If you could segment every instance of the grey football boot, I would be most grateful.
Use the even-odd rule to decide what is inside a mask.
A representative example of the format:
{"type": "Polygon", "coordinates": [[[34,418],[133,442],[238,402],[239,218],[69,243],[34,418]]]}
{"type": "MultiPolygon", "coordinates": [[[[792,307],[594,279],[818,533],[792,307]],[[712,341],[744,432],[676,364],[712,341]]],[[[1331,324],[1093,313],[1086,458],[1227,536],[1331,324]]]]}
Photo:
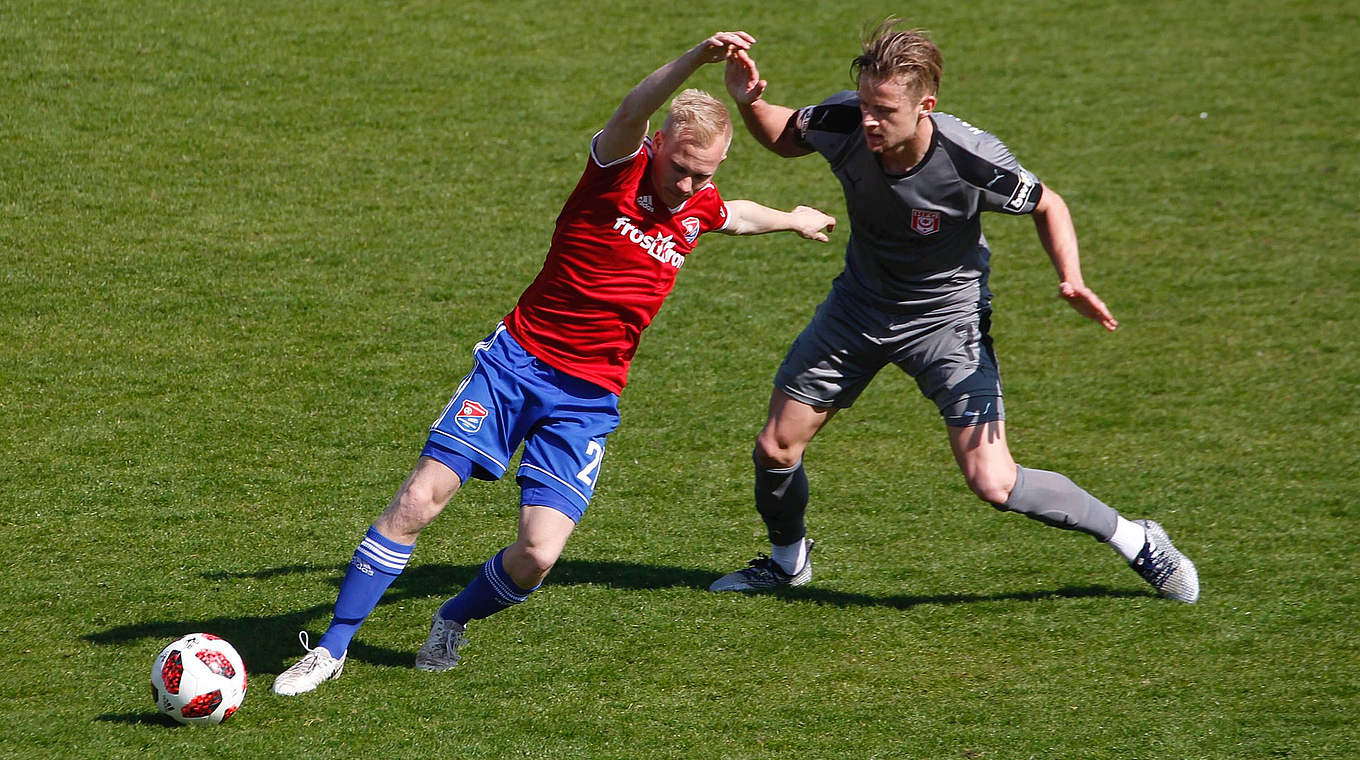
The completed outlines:
{"type": "Polygon", "coordinates": [[[709,591],[766,591],[783,587],[796,587],[808,583],[812,577],[812,568],[810,556],[815,543],[811,538],[804,538],[806,545],[806,558],[801,568],[796,573],[790,574],[786,572],[770,557],[762,553],[748,563],[747,567],[727,574],[713,582],[709,587],[709,591]]]}
{"type": "Polygon", "coordinates": [[[426,640],[417,653],[415,660],[416,669],[434,672],[447,670],[457,665],[461,659],[458,649],[466,643],[465,626],[454,621],[444,619],[436,613],[432,621],[431,628],[426,640]]]}
{"type": "Polygon", "coordinates": [[[1151,520],[1135,520],[1146,529],[1145,545],[1130,565],[1139,575],[1156,589],[1159,595],[1186,603],[1194,603],[1199,595],[1199,585],[1196,567],[1191,560],[1175,548],[1161,525],[1151,520]]]}

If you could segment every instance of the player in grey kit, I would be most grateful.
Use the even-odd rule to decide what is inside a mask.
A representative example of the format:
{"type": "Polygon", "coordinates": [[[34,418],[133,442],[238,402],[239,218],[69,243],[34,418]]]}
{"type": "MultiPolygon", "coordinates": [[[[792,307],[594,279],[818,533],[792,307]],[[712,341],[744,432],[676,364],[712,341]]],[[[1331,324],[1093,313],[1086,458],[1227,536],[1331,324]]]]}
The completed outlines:
{"type": "Polygon", "coordinates": [[[786,158],[820,152],[842,184],[851,222],[845,267],[811,321],[794,342],[776,376],[766,424],[755,441],[756,506],[767,527],[773,551],[712,583],[711,591],[751,591],[804,584],[811,579],[810,540],[805,533],[808,481],[801,462],[808,443],[839,409],[849,407],[881,368],[892,362],[915,379],[922,393],[936,403],[945,421],[953,453],[972,491],[1001,511],[1015,511],[1054,527],[1083,532],[1111,545],[1161,595],[1192,604],[1199,595],[1194,563],[1174,548],[1161,526],[1150,520],[1130,521],[1059,473],[1017,466],[1006,443],[1001,380],[988,331],[991,294],[987,286],[990,252],[981,230],[980,213],[1030,214],[1060,280],[1059,293],[1078,312],[1112,331],[1118,324],[1103,301],[1082,281],[1075,228],[1063,199],[1025,170],[997,138],[953,116],[934,111],[943,63],[939,49],[920,32],[902,30],[891,17],[868,35],[861,55],[852,61],[858,90],[837,93],[820,104],[795,110],[764,101],[765,82],[746,50],[730,56],[725,80],[749,131],[769,149],[786,158]]]}

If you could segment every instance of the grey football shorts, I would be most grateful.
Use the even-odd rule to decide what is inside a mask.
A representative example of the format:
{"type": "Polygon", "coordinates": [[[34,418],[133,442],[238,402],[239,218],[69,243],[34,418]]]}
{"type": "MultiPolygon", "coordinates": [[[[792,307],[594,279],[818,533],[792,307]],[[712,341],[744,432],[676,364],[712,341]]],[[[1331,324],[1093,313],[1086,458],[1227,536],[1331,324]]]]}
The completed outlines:
{"type": "Polygon", "coordinates": [[[990,308],[949,313],[906,316],[885,313],[832,291],[790,348],[775,377],[775,386],[795,399],[817,407],[849,408],[881,368],[892,362],[915,380],[923,395],[935,403],[948,426],[967,426],[1004,419],[1000,373],[989,334],[990,308]]]}

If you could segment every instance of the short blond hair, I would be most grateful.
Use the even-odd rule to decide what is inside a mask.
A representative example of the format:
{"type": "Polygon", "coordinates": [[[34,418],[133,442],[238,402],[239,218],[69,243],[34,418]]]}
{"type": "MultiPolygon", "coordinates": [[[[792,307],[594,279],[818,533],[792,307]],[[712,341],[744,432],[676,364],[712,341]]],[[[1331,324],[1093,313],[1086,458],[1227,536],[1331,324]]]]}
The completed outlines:
{"type": "Polygon", "coordinates": [[[707,148],[720,139],[730,142],[732,135],[732,123],[729,112],[723,103],[706,92],[691,88],[681,92],[673,99],[663,126],[663,131],[672,137],[687,136],[700,148],[707,148]]]}
{"type": "Polygon", "coordinates": [[[862,38],[862,53],[851,62],[852,76],[857,84],[865,77],[878,81],[900,79],[913,96],[936,95],[942,81],[943,57],[939,48],[920,29],[901,29],[902,20],[891,15],[875,27],[867,31],[862,38]]]}

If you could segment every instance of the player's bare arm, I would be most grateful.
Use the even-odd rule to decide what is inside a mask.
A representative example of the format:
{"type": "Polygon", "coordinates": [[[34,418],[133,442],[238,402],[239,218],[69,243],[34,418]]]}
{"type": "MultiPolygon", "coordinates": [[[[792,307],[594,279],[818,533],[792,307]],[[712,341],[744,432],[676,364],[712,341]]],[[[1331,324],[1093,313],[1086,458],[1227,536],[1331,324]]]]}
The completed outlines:
{"type": "Polygon", "coordinates": [[[789,212],[780,211],[749,200],[727,201],[728,219],[727,225],[718,232],[731,235],[752,235],[783,231],[792,231],[807,239],[823,242],[829,242],[828,233],[834,230],[836,222],[835,218],[815,208],[799,205],[789,212]]]}
{"type": "Polygon", "coordinates": [[[1107,330],[1112,331],[1119,325],[1103,301],[1084,282],[1081,271],[1076,232],[1070,212],[1066,204],[1058,193],[1045,186],[1040,200],[1032,213],[1038,235],[1060,279],[1059,295],[1070,305],[1082,315],[1097,322],[1107,330]]]}
{"type": "Polygon", "coordinates": [[[761,145],[781,156],[792,157],[806,155],[812,151],[799,146],[793,139],[791,119],[794,113],[793,109],[771,103],[762,98],[768,83],[761,78],[757,66],[746,49],[735,49],[728,55],[725,71],[725,86],[737,106],[747,129],[761,145]]]}
{"type": "Polygon", "coordinates": [[[596,157],[604,164],[636,153],[648,131],[650,118],[680,86],[697,70],[704,65],[725,60],[732,50],[747,50],[756,40],[744,31],[716,33],[661,67],[645,78],[627,94],[595,142],[596,157]]]}

